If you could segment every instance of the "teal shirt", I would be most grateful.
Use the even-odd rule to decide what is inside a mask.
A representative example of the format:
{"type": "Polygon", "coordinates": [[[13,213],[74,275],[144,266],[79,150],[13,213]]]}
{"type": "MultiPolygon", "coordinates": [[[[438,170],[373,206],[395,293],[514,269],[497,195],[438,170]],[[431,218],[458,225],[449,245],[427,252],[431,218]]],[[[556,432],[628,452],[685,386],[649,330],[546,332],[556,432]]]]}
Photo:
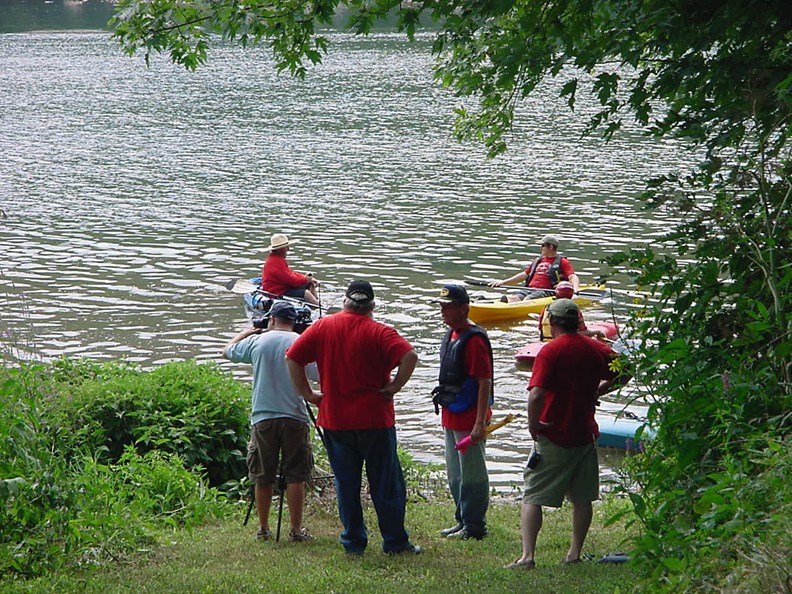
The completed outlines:
{"type": "MultiPolygon", "coordinates": [[[[297,391],[291,380],[285,358],[285,352],[298,337],[297,333],[287,331],[274,330],[250,336],[227,348],[225,353],[228,359],[234,362],[252,364],[254,375],[251,411],[251,426],[263,420],[286,417],[309,423],[305,400],[297,391]]],[[[307,369],[310,379],[317,380],[316,368],[314,364],[307,369]]]]}

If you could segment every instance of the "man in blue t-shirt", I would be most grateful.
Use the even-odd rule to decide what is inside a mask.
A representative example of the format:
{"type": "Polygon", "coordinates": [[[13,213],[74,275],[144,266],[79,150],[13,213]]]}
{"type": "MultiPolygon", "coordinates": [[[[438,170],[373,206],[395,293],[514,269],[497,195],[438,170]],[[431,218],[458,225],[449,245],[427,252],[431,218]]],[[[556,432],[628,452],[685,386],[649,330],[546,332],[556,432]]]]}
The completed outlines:
{"type": "MultiPolygon", "coordinates": [[[[286,366],[285,352],[299,336],[292,330],[297,317],[296,308],[284,301],[276,301],[271,308],[267,332],[251,326],[242,331],[226,345],[222,355],[231,361],[252,364],[254,378],[252,395],[251,418],[252,432],[247,454],[249,478],[255,483],[255,502],[260,524],[256,539],[269,540],[272,536],[268,521],[274,485],[278,475],[279,455],[282,459],[281,471],[286,481],[286,496],[290,519],[289,542],[303,542],[311,538],[302,524],[304,501],[304,484],[310,476],[312,465],[308,418],[305,400],[295,389],[286,366]]],[[[317,380],[314,367],[312,379],[317,380]]]]}

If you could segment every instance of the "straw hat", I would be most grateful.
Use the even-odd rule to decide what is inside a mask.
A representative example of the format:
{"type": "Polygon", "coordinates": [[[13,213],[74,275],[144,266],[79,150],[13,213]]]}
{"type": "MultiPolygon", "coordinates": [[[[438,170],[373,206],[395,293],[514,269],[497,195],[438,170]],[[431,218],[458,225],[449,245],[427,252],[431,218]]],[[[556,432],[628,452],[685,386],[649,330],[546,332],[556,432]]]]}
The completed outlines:
{"type": "Polygon", "coordinates": [[[299,240],[289,240],[288,236],[284,234],[273,234],[271,237],[270,245],[265,248],[265,250],[273,251],[279,249],[293,245],[299,242],[299,240]]]}

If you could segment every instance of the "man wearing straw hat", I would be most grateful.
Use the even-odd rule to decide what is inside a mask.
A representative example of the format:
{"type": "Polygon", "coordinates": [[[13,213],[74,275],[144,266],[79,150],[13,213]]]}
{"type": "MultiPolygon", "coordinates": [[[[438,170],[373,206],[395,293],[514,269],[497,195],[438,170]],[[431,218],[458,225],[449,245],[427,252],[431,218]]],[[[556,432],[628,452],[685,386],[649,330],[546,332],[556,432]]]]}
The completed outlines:
{"type": "Polygon", "coordinates": [[[262,279],[261,287],[265,292],[301,299],[313,305],[319,305],[317,290],[319,282],[311,273],[303,274],[292,271],[286,261],[286,256],[290,246],[296,244],[300,240],[290,240],[287,235],[276,233],[271,236],[270,245],[264,248],[271,251],[263,266],[261,275],[262,279]]]}

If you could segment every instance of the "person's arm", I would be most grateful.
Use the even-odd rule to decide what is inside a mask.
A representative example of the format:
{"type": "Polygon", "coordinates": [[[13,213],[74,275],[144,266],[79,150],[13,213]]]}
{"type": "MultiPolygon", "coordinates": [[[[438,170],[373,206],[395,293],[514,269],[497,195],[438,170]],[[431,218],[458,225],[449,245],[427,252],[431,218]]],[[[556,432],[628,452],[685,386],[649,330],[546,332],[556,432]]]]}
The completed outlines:
{"type": "Polygon", "coordinates": [[[418,356],[416,351],[413,349],[403,355],[397,364],[398,370],[395,376],[389,383],[382,387],[379,391],[385,398],[392,399],[394,395],[400,391],[410,378],[418,362],[418,356]]]}
{"type": "Polygon", "coordinates": [[[320,281],[314,277],[313,273],[310,272],[305,275],[312,286],[313,287],[317,287],[320,285],[320,281]]]}
{"type": "Polygon", "coordinates": [[[601,348],[606,349],[606,353],[608,369],[605,379],[601,380],[596,391],[598,396],[603,395],[624,385],[632,378],[632,374],[629,368],[629,358],[618,354],[608,347],[603,344],[601,348]]]}
{"type": "Polygon", "coordinates": [[[602,341],[606,341],[607,337],[603,331],[599,330],[593,330],[585,329],[583,330],[578,330],[579,334],[590,337],[595,338],[602,341]]]}
{"type": "Polygon", "coordinates": [[[505,285],[517,284],[527,279],[528,274],[524,271],[522,271],[502,281],[494,281],[488,284],[489,286],[494,287],[505,285]]]}
{"type": "MultiPolygon", "coordinates": [[[[597,395],[600,396],[617,389],[628,383],[633,376],[628,370],[622,367],[612,378],[601,380],[597,389],[597,395]]],[[[618,360],[621,358],[617,355],[612,358],[612,360],[618,360]]]]}
{"type": "Polygon", "coordinates": [[[580,280],[577,274],[574,273],[569,276],[569,282],[572,283],[573,287],[575,293],[579,292],[580,288],[580,280]]]}
{"type": "Polygon", "coordinates": [[[306,367],[287,357],[286,362],[292,382],[300,395],[306,400],[312,404],[318,405],[324,396],[321,392],[315,392],[311,387],[306,372],[306,367]]]}
{"type": "Polygon", "coordinates": [[[486,418],[489,407],[489,401],[492,388],[492,379],[489,378],[475,377],[478,384],[477,410],[475,422],[470,434],[471,440],[475,446],[480,440],[485,438],[486,422],[486,418]]]}
{"type": "Polygon", "coordinates": [[[538,437],[540,430],[552,426],[552,423],[541,422],[539,419],[544,406],[546,390],[542,387],[536,386],[530,389],[527,408],[528,418],[528,424],[529,432],[535,441],[538,437]]]}
{"type": "Polygon", "coordinates": [[[227,352],[230,347],[237,343],[254,334],[261,333],[261,329],[255,327],[251,325],[240,332],[235,336],[225,345],[221,354],[224,358],[229,359],[227,352]]]}

